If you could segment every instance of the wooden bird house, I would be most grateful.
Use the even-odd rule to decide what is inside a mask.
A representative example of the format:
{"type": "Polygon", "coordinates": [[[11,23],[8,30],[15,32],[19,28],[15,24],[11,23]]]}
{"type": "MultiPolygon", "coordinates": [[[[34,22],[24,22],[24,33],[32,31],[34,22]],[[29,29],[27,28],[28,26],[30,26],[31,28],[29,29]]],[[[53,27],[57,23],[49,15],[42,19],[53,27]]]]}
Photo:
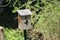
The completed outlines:
{"type": "Polygon", "coordinates": [[[25,9],[23,10],[17,10],[18,14],[18,28],[21,29],[25,30],[28,29],[32,29],[33,28],[31,24],[31,17],[32,13],[29,9],[25,9]]]}

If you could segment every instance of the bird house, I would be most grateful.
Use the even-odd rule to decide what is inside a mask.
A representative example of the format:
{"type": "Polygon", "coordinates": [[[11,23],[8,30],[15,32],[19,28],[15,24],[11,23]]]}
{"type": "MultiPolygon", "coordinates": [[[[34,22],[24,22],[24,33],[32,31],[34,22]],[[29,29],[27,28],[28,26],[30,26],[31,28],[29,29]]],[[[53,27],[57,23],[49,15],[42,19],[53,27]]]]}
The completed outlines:
{"type": "Polygon", "coordinates": [[[21,29],[25,30],[28,29],[32,29],[33,28],[31,24],[31,16],[32,12],[28,9],[23,9],[25,10],[17,10],[18,14],[18,28],[21,29]]]}

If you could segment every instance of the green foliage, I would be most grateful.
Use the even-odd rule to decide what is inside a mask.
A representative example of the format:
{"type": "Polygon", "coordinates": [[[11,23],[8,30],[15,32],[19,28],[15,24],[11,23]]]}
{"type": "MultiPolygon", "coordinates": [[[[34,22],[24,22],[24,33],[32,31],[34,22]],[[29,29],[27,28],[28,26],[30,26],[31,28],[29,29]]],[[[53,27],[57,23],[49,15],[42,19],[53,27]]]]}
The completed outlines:
{"type": "Polygon", "coordinates": [[[39,14],[38,16],[37,14],[35,18],[39,18],[37,17],[40,16],[39,20],[35,25],[35,30],[40,31],[38,32],[43,32],[45,37],[45,39],[43,40],[59,40],[60,38],[59,36],[60,34],[59,35],[60,31],[59,33],[60,27],[60,21],[59,23],[60,19],[60,5],[59,1],[55,1],[57,0],[53,1],[50,2],[49,0],[49,2],[43,1],[45,5],[44,7],[44,11],[43,9],[39,14]],[[54,3],[53,4],[53,2],[54,2],[54,3]],[[56,4],[56,2],[57,2],[57,3],[56,4]]]}
{"type": "Polygon", "coordinates": [[[5,40],[23,40],[24,39],[23,36],[23,32],[21,30],[15,29],[17,30],[5,28],[4,32],[5,36],[5,40]]]}

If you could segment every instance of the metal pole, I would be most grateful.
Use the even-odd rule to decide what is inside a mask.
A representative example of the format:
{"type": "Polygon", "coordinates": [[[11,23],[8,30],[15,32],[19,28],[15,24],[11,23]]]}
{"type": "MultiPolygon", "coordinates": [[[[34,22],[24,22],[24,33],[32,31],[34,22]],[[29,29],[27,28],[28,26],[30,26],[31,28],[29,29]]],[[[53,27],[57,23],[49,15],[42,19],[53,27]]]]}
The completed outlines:
{"type": "Polygon", "coordinates": [[[27,33],[25,29],[24,32],[24,40],[27,40],[27,33]]]}

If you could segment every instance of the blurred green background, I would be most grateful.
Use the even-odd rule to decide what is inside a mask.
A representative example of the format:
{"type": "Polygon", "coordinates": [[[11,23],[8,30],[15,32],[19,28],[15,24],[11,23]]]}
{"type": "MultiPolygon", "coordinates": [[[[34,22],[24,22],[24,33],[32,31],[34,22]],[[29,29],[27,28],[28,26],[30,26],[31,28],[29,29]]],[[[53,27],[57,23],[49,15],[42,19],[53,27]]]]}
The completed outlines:
{"type": "MultiPolygon", "coordinates": [[[[21,10],[21,9],[30,9],[32,11],[33,15],[31,15],[31,22],[32,22],[32,24],[34,25],[34,29],[32,29],[32,31],[29,30],[27,30],[27,33],[29,37],[28,37],[28,40],[29,40],[30,37],[32,40],[40,40],[40,39],[42,40],[41,38],[38,37],[41,37],[41,35],[38,35],[38,34],[43,34],[44,37],[42,37],[43,38],[43,40],[59,40],[60,39],[60,32],[59,32],[60,31],[60,0],[13,0],[13,1],[11,1],[11,4],[9,6],[3,8],[4,9],[2,13],[0,13],[0,19],[2,19],[0,20],[0,25],[3,26],[6,28],[4,29],[5,40],[24,40],[24,36],[23,36],[23,30],[19,30],[17,28],[18,27],[17,17],[18,16],[16,10],[20,9],[21,10]],[[28,34],[29,32],[30,34],[28,34]],[[12,22],[12,21],[14,21],[12,22]],[[38,39],[39,38],[39,39],[38,39]]],[[[8,0],[6,0],[6,2],[5,3],[8,3],[8,0]]]]}

